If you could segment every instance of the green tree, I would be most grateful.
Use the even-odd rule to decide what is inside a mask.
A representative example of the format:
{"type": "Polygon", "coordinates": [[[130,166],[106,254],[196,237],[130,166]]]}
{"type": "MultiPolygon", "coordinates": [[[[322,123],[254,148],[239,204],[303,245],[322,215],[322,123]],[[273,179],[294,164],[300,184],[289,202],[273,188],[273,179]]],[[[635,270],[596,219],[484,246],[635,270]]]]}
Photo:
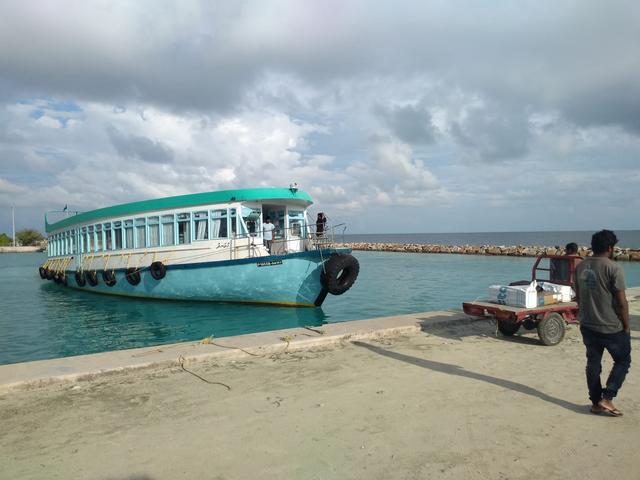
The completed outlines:
{"type": "Polygon", "coordinates": [[[23,246],[36,246],[40,244],[44,239],[41,233],[36,230],[32,229],[25,229],[16,233],[16,238],[18,243],[23,246]]]}
{"type": "Polygon", "coordinates": [[[13,244],[13,240],[7,234],[3,233],[1,234],[0,235],[0,246],[12,246],[13,244]]]}

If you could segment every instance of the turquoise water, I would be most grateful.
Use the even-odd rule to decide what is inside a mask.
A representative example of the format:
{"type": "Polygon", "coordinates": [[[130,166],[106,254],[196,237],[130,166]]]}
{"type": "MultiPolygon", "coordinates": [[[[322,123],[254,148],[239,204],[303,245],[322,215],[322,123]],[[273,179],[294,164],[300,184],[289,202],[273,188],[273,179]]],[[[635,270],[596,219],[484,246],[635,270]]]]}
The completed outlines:
{"type": "MultiPolygon", "coordinates": [[[[360,276],[352,289],[342,296],[329,296],[321,309],[286,308],[207,303],[137,300],[76,291],[40,279],[36,268],[45,260],[44,254],[0,254],[0,364],[4,364],[171,343],[198,340],[211,335],[219,337],[301,326],[318,326],[328,323],[440,309],[460,308],[462,302],[483,296],[488,285],[529,278],[533,258],[372,252],[354,252],[361,265],[360,276]]],[[[640,286],[640,263],[621,262],[625,270],[628,286],[640,286]]]]}

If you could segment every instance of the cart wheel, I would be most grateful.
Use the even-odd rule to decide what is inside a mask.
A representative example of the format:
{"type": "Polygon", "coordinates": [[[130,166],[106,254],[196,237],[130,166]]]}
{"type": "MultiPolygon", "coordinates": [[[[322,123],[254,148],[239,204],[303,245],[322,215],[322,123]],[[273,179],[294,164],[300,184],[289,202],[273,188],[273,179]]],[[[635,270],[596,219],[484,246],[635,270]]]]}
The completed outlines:
{"type": "Polygon", "coordinates": [[[536,325],[536,320],[530,316],[526,317],[522,323],[523,327],[527,330],[532,330],[536,328],[537,324],[536,325]]]}
{"type": "Polygon", "coordinates": [[[551,346],[556,345],[563,340],[565,333],[565,322],[563,317],[557,313],[551,313],[539,322],[537,327],[539,338],[544,345],[551,346]]]}
{"type": "Polygon", "coordinates": [[[503,335],[508,336],[512,336],[518,331],[520,327],[520,323],[515,322],[510,320],[499,320],[498,323],[498,329],[503,335]]]}

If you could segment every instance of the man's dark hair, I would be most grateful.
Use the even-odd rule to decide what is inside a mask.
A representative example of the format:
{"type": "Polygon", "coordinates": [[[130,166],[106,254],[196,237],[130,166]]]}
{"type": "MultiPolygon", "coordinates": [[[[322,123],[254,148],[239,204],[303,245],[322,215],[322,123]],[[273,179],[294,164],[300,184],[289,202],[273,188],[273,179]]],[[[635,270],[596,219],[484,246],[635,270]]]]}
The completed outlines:
{"type": "Polygon", "coordinates": [[[601,254],[607,252],[609,247],[613,247],[617,244],[618,240],[614,232],[613,231],[604,229],[592,235],[591,246],[594,254],[601,254]]]}
{"type": "Polygon", "coordinates": [[[565,247],[565,253],[568,255],[572,255],[577,253],[578,251],[578,245],[574,242],[569,242],[571,243],[567,243],[565,247]]]}

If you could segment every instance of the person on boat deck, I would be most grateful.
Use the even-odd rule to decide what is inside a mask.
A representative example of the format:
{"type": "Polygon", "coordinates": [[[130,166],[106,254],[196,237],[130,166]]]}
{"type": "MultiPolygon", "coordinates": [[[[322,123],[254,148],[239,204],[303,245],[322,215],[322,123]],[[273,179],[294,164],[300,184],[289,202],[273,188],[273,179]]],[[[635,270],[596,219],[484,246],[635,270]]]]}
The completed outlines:
{"type": "Polygon", "coordinates": [[[273,232],[275,229],[275,225],[271,221],[270,217],[266,217],[265,221],[262,225],[263,233],[263,237],[264,243],[269,253],[271,253],[271,248],[273,237],[273,232]]]}
{"type": "Polygon", "coordinates": [[[317,216],[316,223],[316,236],[320,237],[324,235],[325,227],[327,220],[327,218],[323,212],[319,212],[317,216]]]}

